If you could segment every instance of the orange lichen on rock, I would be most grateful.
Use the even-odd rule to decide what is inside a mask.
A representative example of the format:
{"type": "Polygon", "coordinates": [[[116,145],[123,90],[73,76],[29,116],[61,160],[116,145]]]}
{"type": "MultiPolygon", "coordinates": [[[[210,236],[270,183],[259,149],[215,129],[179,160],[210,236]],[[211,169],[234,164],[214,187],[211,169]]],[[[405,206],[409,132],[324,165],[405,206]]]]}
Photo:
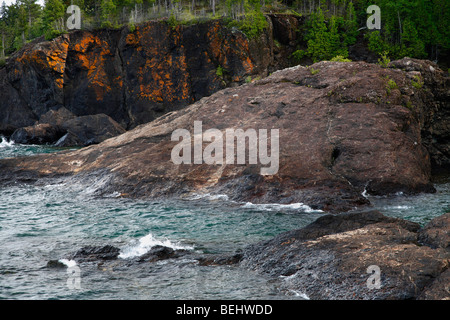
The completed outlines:
{"type": "Polygon", "coordinates": [[[106,56],[111,54],[110,44],[106,41],[91,33],[84,32],[82,38],[78,42],[73,45],[72,49],[74,52],[81,67],[87,71],[87,76],[89,83],[89,85],[95,93],[97,101],[102,101],[106,93],[111,91],[112,89],[109,83],[107,74],[105,68],[106,56]]]}
{"type": "MultiPolygon", "coordinates": [[[[23,53],[16,61],[20,63],[22,66],[33,65],[43,71],[50,70],[54,72],[54,82],[56,86],[61,89],[63,88],[64,80],[64,73],[69,44],[68,42],[68,38],[63,36],[51,42],[47,42],[34,47],[27,48],[23,53]]],[[[15,69],[13,74],[19,75],[22,70],[15,69]]]]}

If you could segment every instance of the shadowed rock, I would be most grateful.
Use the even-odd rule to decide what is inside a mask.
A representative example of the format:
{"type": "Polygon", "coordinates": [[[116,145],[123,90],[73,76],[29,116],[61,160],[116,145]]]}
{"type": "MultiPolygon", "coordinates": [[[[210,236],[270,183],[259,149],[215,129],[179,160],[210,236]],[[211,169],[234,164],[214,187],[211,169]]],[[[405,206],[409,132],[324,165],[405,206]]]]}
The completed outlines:
{"type": "Polygon", "coordinates": [[[450,264],[450,251],[440,247],[436,248],[420,245],[418,241],[419,235],[432,229],[438,224],[441,230],[446,230],[447,234],[436,234],[437,242],[442,243],[450,229],[448,214],[433,220],[422,230],[418,224],[400,219],[387,217],[376,211],[358,212],[324,216],[302,229],[283,233],[270,240],[253,245],[245,249],[240,265],[263,273],[282,280],[281,288],[287,291],[302,292],[312,299],[450,299],[450,291],[448,285],[448,268],[450,264]],[[380,288],[375,288],[367,285],[374,273],[368,271],[369,266],[377,266],[379,270],[380,288]]]}

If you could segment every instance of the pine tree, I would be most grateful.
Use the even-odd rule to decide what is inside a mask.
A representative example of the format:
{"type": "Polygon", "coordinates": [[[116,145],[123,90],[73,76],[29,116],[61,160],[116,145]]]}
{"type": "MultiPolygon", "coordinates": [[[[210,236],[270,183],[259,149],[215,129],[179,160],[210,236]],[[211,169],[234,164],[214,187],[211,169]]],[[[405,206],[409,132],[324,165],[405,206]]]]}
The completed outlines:
{"type": "Polygon", "coordinates": [[[65,8],[63,2],[60,0],[45,0],[45,3],[43,11],[42,26],[43,32],[48,40],[49,39],[53,38],[61,33],[64,29],[64,24],[65,8]]]}

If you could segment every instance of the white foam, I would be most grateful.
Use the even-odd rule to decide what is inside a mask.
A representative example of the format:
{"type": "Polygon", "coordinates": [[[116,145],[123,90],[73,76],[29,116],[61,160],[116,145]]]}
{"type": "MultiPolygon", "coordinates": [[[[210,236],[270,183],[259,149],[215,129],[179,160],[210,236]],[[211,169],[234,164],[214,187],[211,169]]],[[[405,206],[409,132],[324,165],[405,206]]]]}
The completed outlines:
{"type": "Polygon", "coordinates": [[[321,210],[317,209],[313,209],[307,205],[306,205],[302,203],[280,204],[275,203],[261,204],[255,204],[250,202],[246,202],[242,207],[245,208],[249,208],[270,211],[291,210],[300,210],[307,213],[318,212],[324,212],[321,210]]]}
{"type": "Polygon", "coordinates": [[[119,258],[125,259],[129,258],[138,257],[146,253],[153,247],[158,245],[167,247],[171,248],[175,250],[182,249],[190,250],[195,249],[191,246],[183,245],[177,242],[172,241],[167,239],[162,240],[156,239],[150,232],[149,234],[139,239],[137,242],[130,245],[122,249],[119,255],[119,258]]]}
{"type": "Polygon", "coordinates": [[[0,148],[6,148],[11,147],[15,144],[13,140],[9,141],[5,138],[6,137],[0,136],[1,140],[0,144],[0,148]]]}
{"type": "Polygon", "coordinates": [[[311,299],[307,296],[308,295],[304,293],[296,290],[289,289],[290,292],[294,294],[294,295],[302,298],[306,300],[310,300],[311,299]]]}
{"type": "Polygon", "coordinates": [[[76,262],[77,261],[65,259],[59,259],[61,260],[57,260],[62,263],[68,267],[71,268],[69,267],[73,267],[77,265],[76,262]]]}
{"type": "Polygon", "coordinates": [[[190,198],[189,196],[188,200],[198,200],[200,199],[213,200],[211,201],[216,200],[228,201],[229,199],[229,197],[228,196],[224,194],[220,194],[212,195],[209,193],[205,193],[207,194],[193,194],[190,198]]]}
{"type": "Polygon", "coordinates": [[[391,206],[387,208],[390,209],[395,209],[404,210],[413,208],[412,206],[402,205],[398,205],[396,206],[391,206]]]}

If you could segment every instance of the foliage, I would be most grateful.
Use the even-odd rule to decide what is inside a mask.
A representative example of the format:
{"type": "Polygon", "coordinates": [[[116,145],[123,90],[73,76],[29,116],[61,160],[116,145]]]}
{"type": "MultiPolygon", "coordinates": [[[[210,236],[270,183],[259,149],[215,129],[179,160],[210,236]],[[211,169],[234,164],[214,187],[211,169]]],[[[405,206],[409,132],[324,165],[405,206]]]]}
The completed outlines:
{"type": "Polygon", "coordinates": [[[306,55],[307,53],[303,50],[300,49],[295,51],[291,54],[291,58],[293,58],[296,62],[300,62],[306,55]]]}
{"type": "Polygon", "coordinates": [[[412,86],[417,89],[421,89],[422,88],[424,83],[422,79],[419,75],[415,75],[411,81],[412,86]]]}
{"type": "Polygon", "coordinates": [[[224,75],[225,69],[221,66],[219,65],[216,70],[216,74],[218,77],[222,79],[224,75]]]}
{"type": "Polygon", "coordinates": [[[310,71],[311,75],[314,75],[320,72],[320,69],[318,69],[310,68],[310,71]]]}
{"type": "Polygon", "coordinates": [[[344,56],[339,55],[334,57],[329,61],[336,62],[350,62],[353,61],[347,58],[342,57],[344,56]]]}
{"type": "Polygon", "coordinates": [[[305,17],[305,23],[300,26],[298,39],[305,39],[305,44],[296,43],[298,49],[290,57],[297,62],[307,57],[314,61],[329,60],[339,56],[344,60],[348,57],[349,47],[364,36],[369,50],[380,56],[380,64],[385,66],[388,59],[397,59],[405,56],[442,61],[450,52],[450,0],[330,0],[326,1],[306,0],[193,0],[185,1],[171,0],[46,0],[43,7],[38,4],[37,0],[18,0],[7,6],[4,2],[0,8],[0,57],[8,56],[29,41],[43,35],[49,40],[67,31],[65,24],[68,16],[65,10],[71,4],[77,5],[81,8],[83,28],[115,27],[128,26],[131,33],[139,23],[154,19],[167,19],[168,24],[172,26],[189,23],[195,23],[207,19],[225,19],[229,27],[238,28],[250,38],[258,37],[267,27],[268,23],[264,14],[270,12],[305,17]],[[365,8],[373,4],[378,5],[382,13],[382,30],[370,30],[364,29],[368,15],[365,8]]]}
{"type": "Polygon", "coordinates": [[[378,64],[382,67],[386,69],[391,61],[388,55],[389,55],[388,51],[384,51],[380,56],[379,60],[378,58],[378,64]]]}

